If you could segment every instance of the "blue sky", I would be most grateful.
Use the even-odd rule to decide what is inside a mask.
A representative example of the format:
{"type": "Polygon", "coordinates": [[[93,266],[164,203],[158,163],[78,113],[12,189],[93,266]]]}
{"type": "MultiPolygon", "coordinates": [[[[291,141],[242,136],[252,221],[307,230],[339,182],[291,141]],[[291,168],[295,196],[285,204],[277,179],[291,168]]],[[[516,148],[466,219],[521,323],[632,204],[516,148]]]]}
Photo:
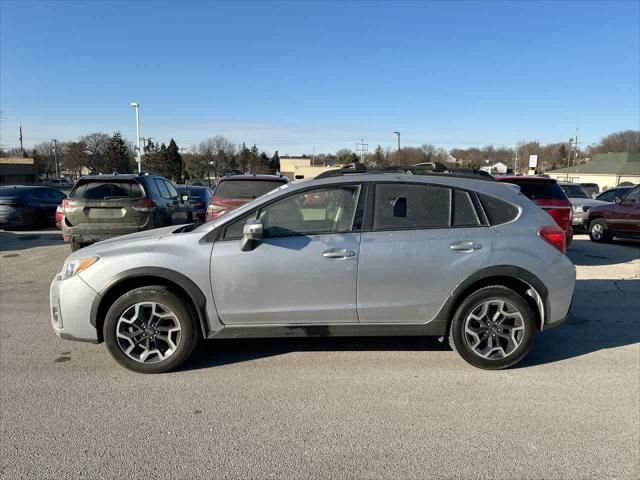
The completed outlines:
{"type": "Polygon", "coordinates": [[[579,127],[581,139],[586,145],[615,130],[640,129],[640,2],[226,2],[52,2],[0,1],[0,145],[17,146],[18,125],[21,121],[27,146],[50,139],[72,140],[87,132],[119,130],[132,141],[135,136],[135,118],[130,101],[141,103],[141,135],[167,141],[172,136],[183,147],[220,133],[237,142],[257,143],[264,150],[293,154],[353,148],[362,136],[371,148],[395,145],[394,130],[401,130],[403,145],[430,143],[445,147],[479,145],[512,145],[521,140],[564,141],[579,127]]]}

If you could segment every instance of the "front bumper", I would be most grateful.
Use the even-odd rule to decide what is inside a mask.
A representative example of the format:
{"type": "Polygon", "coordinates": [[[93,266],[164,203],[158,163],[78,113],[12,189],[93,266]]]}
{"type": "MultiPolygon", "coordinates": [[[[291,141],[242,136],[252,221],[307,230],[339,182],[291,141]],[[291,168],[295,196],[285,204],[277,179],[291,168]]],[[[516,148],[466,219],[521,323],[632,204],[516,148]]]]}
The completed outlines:
{"type": "Polygon", "coordinates": [[[90,323],[92,303],[99,295],[81,279],[78,275],[62,281],[57,275],[50,285],[50,310],[52,326],[57,335],[66,339],[98,343],[98,337],[96,329],[90,323]]]}
{"type": "Polygon", "coordinates": [[[587,212],[580,211],[578,212],[574,211],[573,214],[572,221],[572,225],[574,226],[583,227],[584,222],[587,216],[587,212]]]}

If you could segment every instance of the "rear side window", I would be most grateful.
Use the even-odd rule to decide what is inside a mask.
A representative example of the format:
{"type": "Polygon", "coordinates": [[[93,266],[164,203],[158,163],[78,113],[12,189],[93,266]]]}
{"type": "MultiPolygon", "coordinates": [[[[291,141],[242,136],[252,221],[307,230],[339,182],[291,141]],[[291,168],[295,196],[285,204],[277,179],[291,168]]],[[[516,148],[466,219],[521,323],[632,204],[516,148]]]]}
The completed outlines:
{"type": "Polygon", "coordinates": [[[566,195],[556,182],[512,182],[519,185],[522,193],[529,198],[533,200],[559,200],[566,199],[566,195]]]}
{"type": "Polygon", "coordinates": [[[517,207],[507,202],[492,196],[478,193],[478,197],[488,218],[490,225],[497,225],[509,222],[516,218],[518,211],[517,207]]]}
{"type": "Polygon", "coordinates": [[[415,229],[426,228],[449,228],[451,208],[451,192],[449,188],[430,185],[386,184],[376,184],[375,189],[373,224],[373,230],[415,229]]]}
{"type": "Polygon", "coordinates": [[[78,185],[74,190],[70,196],[76,199],[83,200],[104,200],[122,198],[144,198],[144,192],[142,188],[137,182],[115,181],[97,181],[93,182],[88,182],[78,185]]]}

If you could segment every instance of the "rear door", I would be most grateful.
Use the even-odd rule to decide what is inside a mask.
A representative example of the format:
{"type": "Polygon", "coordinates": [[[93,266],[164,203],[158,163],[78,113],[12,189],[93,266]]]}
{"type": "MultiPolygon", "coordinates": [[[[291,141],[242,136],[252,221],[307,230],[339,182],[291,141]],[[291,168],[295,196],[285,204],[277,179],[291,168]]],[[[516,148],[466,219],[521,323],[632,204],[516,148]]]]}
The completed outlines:
{"type": "Polygon", "coordinates": [[[462,280],[487,264],[495,233],[481,219],[476,209],[474,193],[430,184],[379,183],[374,186],[373,200],[368,202],[368,209],[373,211],[372,217],[367,212],[367,223],[361,239],[358,269],[357,308],[360,323],[423,323],[433,318],[447,297],[462,280]]]}
{"type": "Polygon", "coordinates": [[[79,180],[69,196],[69,201],[65,209],[65,216],[67,223],[73,227],[82,225],[100,227],[109,224],[116,224],[123,227],[142,227],[148,222],[150,213],[148,206],[140,205],[145,198],[145,193],[141,185],[134,179],[103,180],[86,179],[79,180]]]}

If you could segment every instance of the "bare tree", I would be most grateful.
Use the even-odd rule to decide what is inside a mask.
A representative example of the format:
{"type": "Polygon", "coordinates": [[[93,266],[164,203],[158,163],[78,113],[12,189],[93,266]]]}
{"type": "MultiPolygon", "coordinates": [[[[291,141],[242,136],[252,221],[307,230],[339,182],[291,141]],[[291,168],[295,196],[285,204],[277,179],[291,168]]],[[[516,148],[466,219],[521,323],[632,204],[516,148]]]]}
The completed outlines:
{"type": "Polygon", "coordinates": [[[80,137],[79,141],[84,143],[87,154],[87,163],[85,166],[89,168],[92,172],[101,172],[104,165],[105,157],[110,138],[110,136],[104,133],[92,133],[81,137],[80,137]]]}
{"type": "Polygon", "coordinates": [[[608,135],[602,138],[599,143],[590,146],[588,150],[590,155],[597,153],[620,152],[631,152],[636,153],[640,152],[640,131],[636,130],[626,130],[608,135]]]}

